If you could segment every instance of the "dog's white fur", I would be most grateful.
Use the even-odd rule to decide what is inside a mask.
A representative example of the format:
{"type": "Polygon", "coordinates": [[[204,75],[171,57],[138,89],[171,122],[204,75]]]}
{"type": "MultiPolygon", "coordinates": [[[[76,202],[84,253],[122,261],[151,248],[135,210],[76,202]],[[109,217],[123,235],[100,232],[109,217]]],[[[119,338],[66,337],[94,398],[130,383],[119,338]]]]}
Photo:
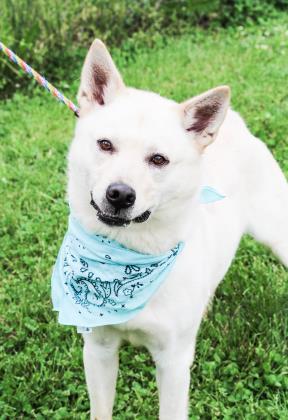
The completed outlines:
{"type": "Polygon", "coordinates": [[[84,334],[84,362],[91,407],[91,419],[106,420],[111,419],[118,365],[118,349],[123,339],[148,348],[156,364],[160,401],[160,419],[185,420],[188,414],[189,369],[193,360],[196,335],[206,306],[230,265],[243,233],[249,233],[272,248],[284,264],[288,265],[288,190],[287,183],[278,165],[264,144],[250,133],[239,115],[229,108],[229,89],[223,86],[182,104],[178,104],[152,93],[125,87],[120,75],[104,45],[97,39],[92,45],[84,64],[78,98],[81,112],[69,155],[69,178],[68,193],[71,210],[87,230],[106,235],[135,250],[155,254],[166,251],[182,240],[186,244],[167,279],[142,312],[132,320],[124,324],[95,328],[91,334],[84,334]],[[123,182],[133,187],[136,192],[136,201],[129,218],[134,218],[151,209],[151,217],[145,223],[133,223],[125,227],[107,226],[97,218],[95,209],[90,205],[90,190],[97,205],[102,206],[107,186],[114,182],[123,182]],[[206,205],[200,204],[197,195],[202,185],[211,185],[226,196],[224,200],[206,205]],[[159,168],[151,166],[146,159],[153,153],[161,153],[170,160],[169,164],[159,168]],[[97,139],[109,139],[117,151],[112,154],[99,150],[97,139]],[[205,106],[213,116],[205,119],[205,106]]]}

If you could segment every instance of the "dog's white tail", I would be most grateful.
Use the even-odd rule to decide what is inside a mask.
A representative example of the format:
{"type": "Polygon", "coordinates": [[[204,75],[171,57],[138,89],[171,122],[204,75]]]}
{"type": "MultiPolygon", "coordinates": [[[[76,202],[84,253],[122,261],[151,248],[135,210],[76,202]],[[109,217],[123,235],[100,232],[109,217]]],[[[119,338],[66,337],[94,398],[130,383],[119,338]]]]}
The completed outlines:
{"type": "Polygon", "coordinates": [[[248,232],[257,239],[270,247],[286,266],[288,266],[288,184],[279,166],[270,152],[264,144],[257,139],[252,139],[253,145],[252,152],[248,164],[245,169],[245,187],[247,194],[247,200],[248,232]]]}

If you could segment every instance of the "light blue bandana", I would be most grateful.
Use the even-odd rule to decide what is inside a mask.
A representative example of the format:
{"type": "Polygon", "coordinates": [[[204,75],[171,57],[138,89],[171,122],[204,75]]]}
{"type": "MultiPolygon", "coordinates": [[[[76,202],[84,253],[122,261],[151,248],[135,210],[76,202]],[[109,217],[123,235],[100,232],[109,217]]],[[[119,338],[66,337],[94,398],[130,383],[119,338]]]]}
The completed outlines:
{"type": "MultiPolygon", "coordinates": [[[[54,310],[59,311],[59,324],[78,326],[78,332],[90,331],[92,327],[122,323],[131,319],[141,311],[166,278],[184,244],[180,243],[175,247],[164,254],[156,256],[140,253],[127,248],[115,241],[99,235],[91,234],[84,230],[74,217],[70,216],[68,229],[59,252],[52,276],[52,298],[54,310]]],[[[205,187],[200,191],[200,203],[209,203],[225,198],[211,187],[205,187]]]]}
{"type": "Polygon", "coordinates": [[[212,203],[221,200],[225,198],[226,197],[215,190],[215,189],[209,186],[205,186],[201,188],[199,200],[201,202],[199,203],[205,204],[212,203]]]}
{"type": "Polygon", "coordinates": [[[143,254],[124,247],[120,244],[103,236],[87,233],[74,218],[70,215],[68,231],[63,241],[52,276],[52,298],[54,310],[59,311],[59,320],[61,324],[85,327],[93,327],[110,324],[117,324],[127,321],[132,318],[142,309],[162,283],[171,269],[176,257],[183,247],[182,242],[166,253],[158,256],[143,254]]]}

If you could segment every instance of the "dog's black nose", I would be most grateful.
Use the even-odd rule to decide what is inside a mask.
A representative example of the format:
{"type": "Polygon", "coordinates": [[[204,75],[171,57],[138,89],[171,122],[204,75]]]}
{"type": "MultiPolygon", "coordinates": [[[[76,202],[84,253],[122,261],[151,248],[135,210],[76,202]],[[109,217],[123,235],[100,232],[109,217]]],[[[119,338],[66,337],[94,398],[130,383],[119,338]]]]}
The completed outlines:
{"type": "Polygon", "coordinates": [[[129,185],[122,183],[114,183],[109,185],[106,191],[106,197],[108,201],[111,205],[117,209],[122,209],[131,207],[134,203],[136,199],[136,194],[133,188],[132,189],[129,185]]]}

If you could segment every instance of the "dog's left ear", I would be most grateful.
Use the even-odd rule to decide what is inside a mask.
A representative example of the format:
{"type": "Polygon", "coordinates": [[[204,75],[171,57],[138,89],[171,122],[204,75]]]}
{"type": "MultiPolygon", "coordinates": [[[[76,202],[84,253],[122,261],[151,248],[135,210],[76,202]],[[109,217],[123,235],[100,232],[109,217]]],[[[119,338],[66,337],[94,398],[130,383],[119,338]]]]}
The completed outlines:
{"type": "Polygon", "coordinates": [[[184,114],[184,128],[189,132],[202,150],[207,146],[213,142],[217,135],[218,130],[223,122],[230,102],[230,88],[227,86],[221,86],[208,91],[181,104],[182,110],[184,114]]]}
{"type": "Polygon", "coordinates": [[[81,81],[77,97],[80,108],[80,115],[90,110],[92,106],[102,106],[107,104],[112,101],[117,94],[124,86],[121,76],[116,67],[104,43],[97,38],[92,44],[87,54],[83,67],[81,75],[81,81]]]}

